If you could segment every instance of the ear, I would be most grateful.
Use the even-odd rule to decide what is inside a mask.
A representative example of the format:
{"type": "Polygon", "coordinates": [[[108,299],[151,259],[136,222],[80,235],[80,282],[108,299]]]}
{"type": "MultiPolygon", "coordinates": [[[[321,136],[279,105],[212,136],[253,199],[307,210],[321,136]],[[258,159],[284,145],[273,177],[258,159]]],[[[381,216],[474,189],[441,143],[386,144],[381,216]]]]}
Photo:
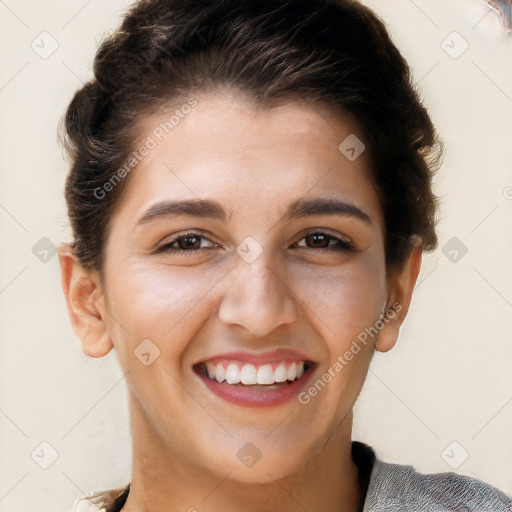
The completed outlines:
{"type": "Polygon", "coordinates": [[[417,245],[413,247],[406,262],[401,270],[392,272],[388,279],[388,293],[387,310],[384,314],[383,322],[384,326],[379,333],[376,344],[376,349],[381,352],[387,352],[397,343],[400,328],[408,312],[413,292],[421,266],[422,256],[422,247],[417,245]]]}
{"type": "Polygon", "coordinates": [[[104,293],[98,273],[85,270],[78,260],[72,247],[63,243],[59,248],[58,253],[61,270],[61,280],[69,314],[74,333],[81,339],[83,352],[92,357],[101,357],[110,352],[114,346],[105,321],[107,312],[104,293]]]}

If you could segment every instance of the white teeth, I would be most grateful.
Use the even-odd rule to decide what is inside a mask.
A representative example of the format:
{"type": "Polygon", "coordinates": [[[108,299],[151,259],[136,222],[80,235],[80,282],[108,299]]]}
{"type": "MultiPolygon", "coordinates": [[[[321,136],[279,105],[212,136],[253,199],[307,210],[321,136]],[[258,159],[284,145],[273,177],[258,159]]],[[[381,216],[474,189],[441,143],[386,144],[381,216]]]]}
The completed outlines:
{"type": "Polygon", "coordinates": [[[222,383],[225,379],[226,375],[226,371],[223,365],[219,365],[216,367],[215,376],[215,380],[217,380],[217,382],[222,383]]]}
{"type": "Polygon", "coordinates": [[[240,382],[240,371],[237,365],[235,364],[229,364],[226,371],[226,380],[228,384],[235,384],[240,382]]]}
{"type": "Polygon", "coordinates": [[[294,363],[292,363],[288,369],[287,374],[287,380],[293,381],[296,377],[297,371],[296,364],[294,363]]]}
{"type": "Polygon", "coordinates": [[[277,367],[274,373],[274,378],[276,382],[285,382],[287,379],[287,371],[285,365],[281,362],[277,367]]]}
{"type": "Polygon", "coordinates": [[[304,373],[304,361],[287,363],[283,362],[279,362],[273,371],[272,366],[274,365],[268,363],[259,366],[248,363],[229,363],[225,369],[224,363],[215,364],[209,361],[202,364],[209,378],[220,383],[225,381],[229,384],[258,385],[271,385],[288,381],[293,381],[302,377],[304,373]]]}
{"type": "Polygon", "coordinates": [[[257,384],[257,374],[255,366],[251,364],[244,364],[244,365],[241,370],[241,382],[246,385],[253,385],[257,384]]]}
{"type": "Polygon", "coordinates": [[[266,385],[274,383],[274,374],[272,368],[270,364],[264,364],[258,368],[257,373],[257,383],[261,385],[266,385]]]}

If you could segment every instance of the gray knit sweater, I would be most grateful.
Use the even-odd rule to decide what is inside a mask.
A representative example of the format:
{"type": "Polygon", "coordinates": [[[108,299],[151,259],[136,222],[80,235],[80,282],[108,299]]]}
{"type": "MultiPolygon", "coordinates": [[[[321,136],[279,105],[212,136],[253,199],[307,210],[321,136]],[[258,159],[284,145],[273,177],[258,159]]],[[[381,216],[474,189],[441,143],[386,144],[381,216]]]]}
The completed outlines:
{"type": "Polygon", "coordinates": [[[512,498],[494,487],[474,478],[451,473],[422,474],[415,471],[412,466],[393,464],[376,461],[373,468],[364,505],[363,512],[501,512],[512,512],[512,498]]]}

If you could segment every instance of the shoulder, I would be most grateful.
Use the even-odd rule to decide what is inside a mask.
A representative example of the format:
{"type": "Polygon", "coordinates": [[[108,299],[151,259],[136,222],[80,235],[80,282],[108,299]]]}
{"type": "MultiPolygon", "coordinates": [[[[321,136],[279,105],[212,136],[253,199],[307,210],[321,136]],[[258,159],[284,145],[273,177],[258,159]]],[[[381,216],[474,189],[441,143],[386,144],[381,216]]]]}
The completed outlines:
{"type": "Polygon", "coordinates": [[[498,489],[475,478],[456,474],[452,472],[429,474],[418,473],[412,466],[387,463],[377,460],[373,468],[363,512],[382,512],[390,510],[397,512],[410,512],[414,511],[429,512],[461,511],[470,512],[512,512],[512,498],[498,489]]]}

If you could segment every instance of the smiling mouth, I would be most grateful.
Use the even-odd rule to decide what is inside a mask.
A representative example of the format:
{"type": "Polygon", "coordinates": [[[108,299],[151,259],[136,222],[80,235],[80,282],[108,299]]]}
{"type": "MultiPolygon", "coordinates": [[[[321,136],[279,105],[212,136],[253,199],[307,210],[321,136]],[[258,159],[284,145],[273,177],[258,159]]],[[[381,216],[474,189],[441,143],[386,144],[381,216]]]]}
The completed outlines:
{"type": "Polygon", "coordinates": [[[305,373],[309,371],[315,364],[310,361],[296,361],[292,362],[284,361],[279,361],[271,363],[259,364],[254,364],[237,361],[226,361],[215,363],[209,361],[197,364],[194,368],[210,380],[223,384],[234,386],[249,387],[255,389],[277,389],[290,384],[301,379],[305,373]]]}

